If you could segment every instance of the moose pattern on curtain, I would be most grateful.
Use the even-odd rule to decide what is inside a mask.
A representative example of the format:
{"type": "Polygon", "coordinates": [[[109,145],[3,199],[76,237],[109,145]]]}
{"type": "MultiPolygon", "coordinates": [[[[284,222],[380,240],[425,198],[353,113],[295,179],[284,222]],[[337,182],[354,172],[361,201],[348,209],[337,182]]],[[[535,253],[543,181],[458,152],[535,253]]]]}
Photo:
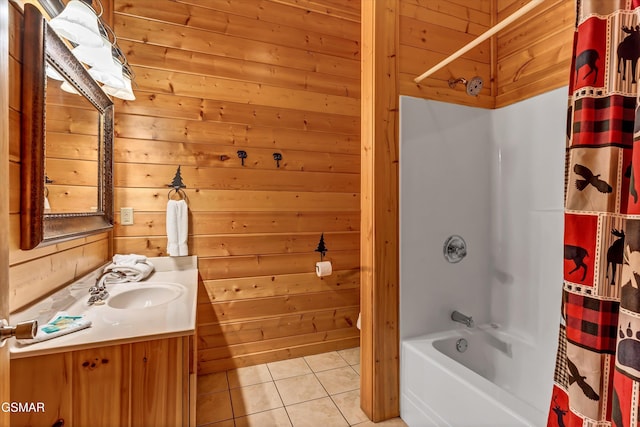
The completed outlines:
{"type": "Polygon", "coordinates": [[[564,281],[559,343],[548,422],[548,426],[594,426],[638,427],[640,423],[640,147],[640,118],[637,113],[638,81],[638,61],[640,54],[640,0],[576,0],[577,12],[569,90],[565,187],[564,281]]]}

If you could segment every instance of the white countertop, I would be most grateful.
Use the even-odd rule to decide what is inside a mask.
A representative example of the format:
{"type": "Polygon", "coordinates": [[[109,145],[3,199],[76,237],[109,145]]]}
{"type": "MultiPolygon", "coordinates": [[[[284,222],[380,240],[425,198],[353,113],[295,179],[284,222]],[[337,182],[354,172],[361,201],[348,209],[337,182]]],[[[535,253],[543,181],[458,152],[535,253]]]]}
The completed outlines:
{"type": "Polygon", "coordinates": [[[182,285],[180,295],[169,302],[152,307],[136,309],[122,309],[110,307],[108,298],[106,304],[89,306],[87,302],[89,298],[88,289],[94,285],[104,266],[65,287],[46,298],[25,309],[10,316],[10,323],[14,325],[21,321],[37,319],[40,325],[47,324],[59,311],[66,311],[70,316],[83,315],[92,322],[92,327],[44,341],[27,345],[20,345],[14,338],[10,342],[11,359],[96,347],[195,334],[198,274],[196,255],[183,257],[159,257],[147,259],[155,266],[155,270],[145,281],[119,284],[106,284],[111,299],[125,290],[137,287],[151,286],[155,283],[176,283],[182,285]]]}

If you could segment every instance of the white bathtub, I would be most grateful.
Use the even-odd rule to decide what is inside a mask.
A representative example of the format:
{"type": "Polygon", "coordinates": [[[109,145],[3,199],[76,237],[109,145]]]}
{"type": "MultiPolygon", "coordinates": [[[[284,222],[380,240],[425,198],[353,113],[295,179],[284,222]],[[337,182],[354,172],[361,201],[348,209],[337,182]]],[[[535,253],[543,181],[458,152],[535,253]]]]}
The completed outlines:
{"type": "Polygon", "coordinates": [[[410,339],[403,341],[401,349],[401,417],[411,427],[435,426],[468,427],[506,427],[529,426],[536,427],[546,425],[548,402],[551,391],[551,380],[536,371],[536,348],[525,341],[487,325],[471,329],[457,329],[410,339]],[[464,338],[468,345],[466,352],[459,352],[456,348],[457,341],[464,338]]]}

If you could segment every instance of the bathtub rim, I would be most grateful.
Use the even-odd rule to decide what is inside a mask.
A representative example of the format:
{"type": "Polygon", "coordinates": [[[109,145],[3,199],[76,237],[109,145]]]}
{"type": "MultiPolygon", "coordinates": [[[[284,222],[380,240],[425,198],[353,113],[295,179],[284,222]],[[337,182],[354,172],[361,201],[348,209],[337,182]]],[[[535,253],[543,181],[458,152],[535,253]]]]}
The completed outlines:
{"type": "MultiPolygon", "coordinates": [[[[463,338],[477,330],[484,331],[495,329],[488,323],[471,328],[461,327],[403,339],[400,346],[401,358],[401,371],[405,366],[405,351],[412,351],[420,356],[425,363],[429,363],[445,371],[459,382],[476,393],[482,393],[515,418],[519,420],[525,425],[537,426],[542,418],[546,422],[547,414],[525,401],[475,372],[466,366],[450,358],[435,347],[434,343],[439,340],[455,338],[463,338]]],[[[504,336],[525,345],[532,345],[527,341],[516,335],[512,335],[503,330],[498,330],[497,335],[504,336]]],[[[411,398],[416,395],[411,390],[403,389],[403,372],[401,372],[400,379],[401,398],[403,393],[411,394],[411,398]]],[[[433,414],[441,418],[435,409],[433,414]]]]}

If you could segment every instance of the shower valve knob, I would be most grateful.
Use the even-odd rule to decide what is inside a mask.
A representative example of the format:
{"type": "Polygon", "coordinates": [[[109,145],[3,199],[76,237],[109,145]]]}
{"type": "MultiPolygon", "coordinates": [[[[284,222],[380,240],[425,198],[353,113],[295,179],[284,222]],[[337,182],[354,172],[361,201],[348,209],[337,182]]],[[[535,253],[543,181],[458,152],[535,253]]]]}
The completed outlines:
{"type": "Polygon", "coordinates": [[[457,263],[461,261],[467,254],[467,250],[466,243],[463,238],[457,235],[453,235],[445,240],[443,249],[443,253],[446,260],[451,263],[457,263]]]}

